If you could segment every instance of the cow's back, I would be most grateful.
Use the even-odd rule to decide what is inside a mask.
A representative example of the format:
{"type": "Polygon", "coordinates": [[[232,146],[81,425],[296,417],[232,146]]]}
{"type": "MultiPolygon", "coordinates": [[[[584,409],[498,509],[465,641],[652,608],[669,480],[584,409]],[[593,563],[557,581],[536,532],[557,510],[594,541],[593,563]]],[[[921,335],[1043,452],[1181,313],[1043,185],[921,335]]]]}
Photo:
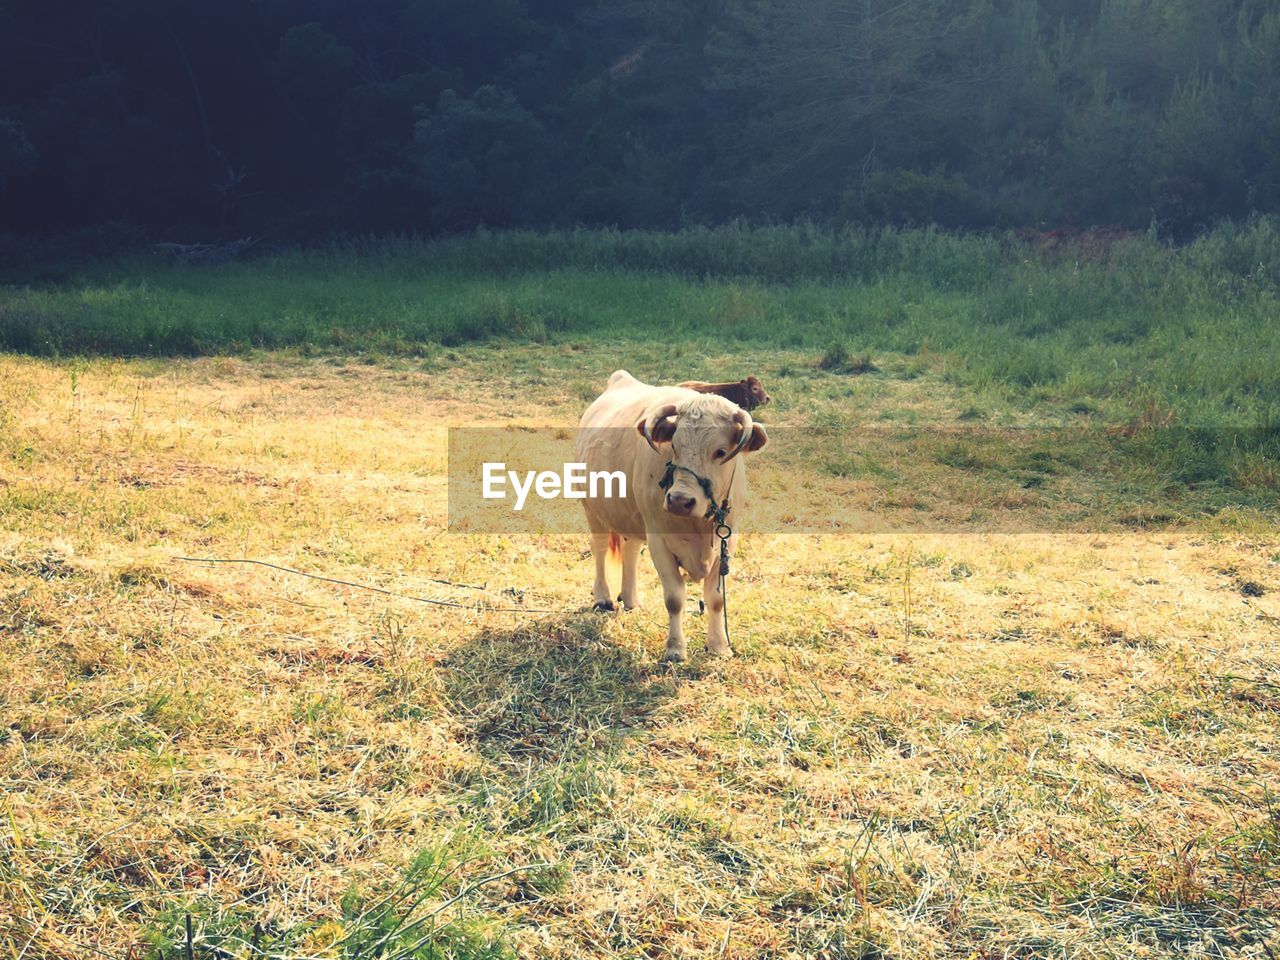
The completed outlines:
{"type": "Polygon", "coordinates": [[[648,446],[639,435],[635,428],[643,413],[656,403],[678,403],[696,395],[694,391],[682,387],[668,386],[654,386],[641,382],[624,370],[617,370],[610,376],[606,390],[588,407],[580,421],[581,428],[630,428],[639,443],[631,445],[649,451],[648,446]]]}

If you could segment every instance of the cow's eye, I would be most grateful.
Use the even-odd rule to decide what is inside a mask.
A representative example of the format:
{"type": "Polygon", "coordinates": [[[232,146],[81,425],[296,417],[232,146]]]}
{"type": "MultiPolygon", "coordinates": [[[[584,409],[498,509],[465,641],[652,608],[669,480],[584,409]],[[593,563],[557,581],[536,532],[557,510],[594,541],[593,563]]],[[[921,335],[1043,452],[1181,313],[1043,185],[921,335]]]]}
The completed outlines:
{"type": "Polygon", "coordinates": [[[725,449],[717,449],[713,455],[713,460],[718,460],[722,459],[725,455],[725,449]]]}

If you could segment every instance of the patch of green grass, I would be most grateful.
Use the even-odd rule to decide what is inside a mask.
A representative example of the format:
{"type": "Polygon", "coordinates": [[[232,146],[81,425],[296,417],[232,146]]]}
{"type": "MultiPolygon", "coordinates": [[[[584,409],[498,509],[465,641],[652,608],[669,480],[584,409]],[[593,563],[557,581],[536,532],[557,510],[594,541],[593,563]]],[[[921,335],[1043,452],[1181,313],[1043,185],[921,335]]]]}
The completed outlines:
{"type": "Polygon", "coordinates": [[[816,363],[818,369],[837,374],[862,374],[875,372],[879,369],[872,360],[869,353],[855,353],[845,341],[835,341],[826,350],[816,363]]]}
{"type": "Polygon", "coordinates": [[[1150,401],[1176,411],[1180,423],[1259,425],[1280,417],[1280,339],[1273,335],[1280,281],[1257,266],[1280,256],[1280,224],[1261,219],[1246,226],[1225,226],[1184,248],[1173,249],[1142,238],[1118,243],[1104,261],[1077,265],[1041,257],[1013,236],[954,236],[930,230],[692,229],[673,234],[601,231],[479,233],[435,241],[395,240],[343,243],[320,249],[283,251],[242,262],[196,267],[136,256],[69,267],[54,284],[0,286],[0,348],[35,354],[189,355],[269,348],[435,359],[439,350],[496,338],[516,342],[684,341],[696,355],[747,343],[826,351],[818,366],[840,374],[871,371],[873,353],[912,357],[894,375],[917,376],[942,357],[948,380],[1033,403],[1060,400],[1076,412],[1118,414],[1150,401]]]}
{"type": "Polygon", "coordinates": [[[469,859],[448,842],[424,850],[413,862],[398,885],[373,897],[353,887],[342,900],[339,917],[281,925],[256,917],[244,905],[229,909],[202,899],[169,908],[157,921],[149,940],[148,960],[178,960],[189,955],[203,957],[339,957],[345,960],[502,960],[515,956],[494,926],[466,909],[471,896],[499,876],[461,879],[469,859]]]}
{"type": "Polygon", "coordinates": [[[947,444],[940,449],[936,456],[937,462],[943,465],[962,470],[975,471],[991,467],[993,463],[983,451],[963,442],[958,441],[947,444]]]}
{"type": "Polygon", "coordinates": [[[497,809],[500,813],[501,825],[503,830],[540,829],[548,828],[579,809],[587,810],[612,796],[614,789],[612,766],[606,757],[587,756],[553,763],[537,768],[526,768],[522,777],[510,784],[485,783],[477,791],[474,799],[477,807],[497,809]]]}

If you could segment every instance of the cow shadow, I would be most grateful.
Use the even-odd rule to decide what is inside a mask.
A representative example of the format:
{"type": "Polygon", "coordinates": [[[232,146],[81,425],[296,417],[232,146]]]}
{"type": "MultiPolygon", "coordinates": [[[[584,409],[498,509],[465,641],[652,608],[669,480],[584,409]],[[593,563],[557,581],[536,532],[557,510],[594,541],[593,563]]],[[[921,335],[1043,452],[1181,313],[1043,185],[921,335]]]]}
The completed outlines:
{"type": "Polygon", "coordinates": [[[654,711],[676,692],[678,680],[666,666],[645,660],[603,636],[605,617],[584,612],[533,620],[507,628],[485,628],[440,660],[440,678],[455,717],[479,752],[493,760],[532,762],[565,758],[611,748],[630,735],[649,726],[654,711]]]}

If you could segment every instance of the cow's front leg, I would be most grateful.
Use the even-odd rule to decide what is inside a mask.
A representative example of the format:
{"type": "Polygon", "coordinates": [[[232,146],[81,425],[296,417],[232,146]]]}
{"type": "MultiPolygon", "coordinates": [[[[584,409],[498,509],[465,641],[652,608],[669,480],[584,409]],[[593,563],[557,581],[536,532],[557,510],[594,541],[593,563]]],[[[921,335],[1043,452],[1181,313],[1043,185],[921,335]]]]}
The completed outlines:
{"type": "Polygon", "coordinates": [[[666,609],[669,617],[668,637],[662,660],[679,661],[686,659],[686,643],[683,632],[682,615],[686,593],[684,579],[676,559],[659,537],[650,542],[650,554],[662,584],[666,609]]]}
{"type": "Polygon", "coordinates": [[[720,561],[718,556],[712,561],[712,569],[703,580],[703,594],[705,609],[708,621],[707,648],[710,653],[719,656],[732,656],[733,652],[729,645],[725,624],[724,612],[725,604],[719,576],[720,561]]]}
{"type": "Polygon", "coordinates": [[[595,578],[592,593],[594,610],[613,610],[614,606],[610,593],[606,572],[606,567],[610,534],[606,532],[591,532],[591,547],[595,564],[595,578]]]}
{"type": "Polygon", "coordinates": [[[637,573],[639,555],[642,541],[636,538],[624,538],[622,548],[622,582],[620,599],[624,608],[628,610],[636,608],[640,602],[637,573]]]}

